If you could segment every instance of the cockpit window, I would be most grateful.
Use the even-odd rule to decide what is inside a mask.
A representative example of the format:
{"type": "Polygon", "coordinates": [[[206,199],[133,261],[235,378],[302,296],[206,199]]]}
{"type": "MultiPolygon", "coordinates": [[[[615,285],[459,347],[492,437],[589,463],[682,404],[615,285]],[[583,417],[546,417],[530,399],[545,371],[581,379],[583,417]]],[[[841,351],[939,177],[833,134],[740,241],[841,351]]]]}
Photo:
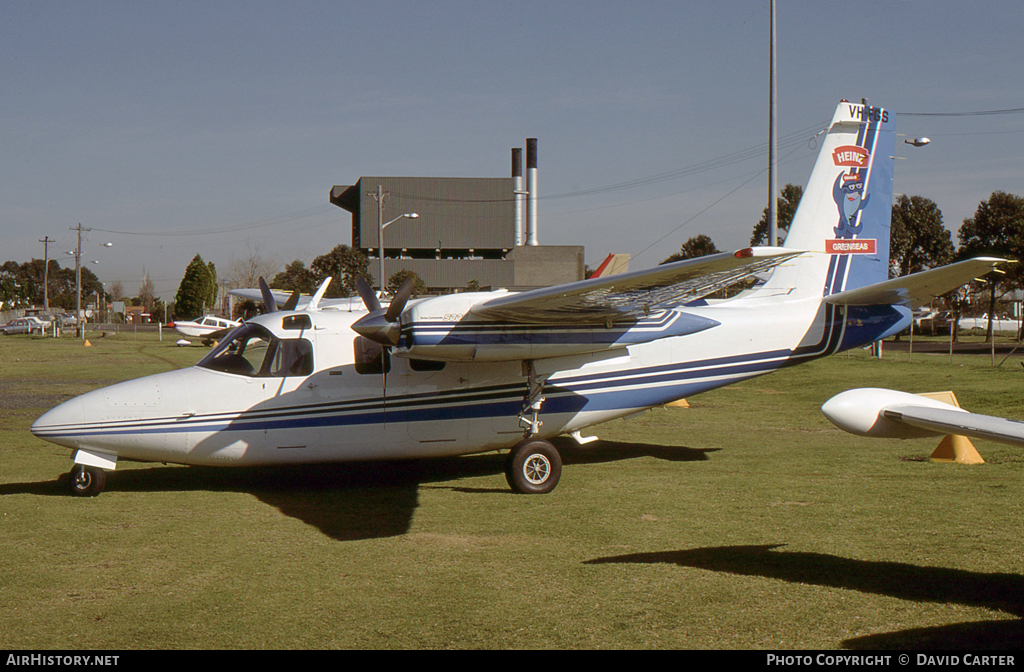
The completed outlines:
{"type": "Polygon", "coordinates": [[[307,339],[278,339],[261,325],[247,324],[234,330],[213,350],[199,362],[198,366],[217,371],[250,377],[279,377],[312,375],[314,369],[312,344],[307,339]]]}

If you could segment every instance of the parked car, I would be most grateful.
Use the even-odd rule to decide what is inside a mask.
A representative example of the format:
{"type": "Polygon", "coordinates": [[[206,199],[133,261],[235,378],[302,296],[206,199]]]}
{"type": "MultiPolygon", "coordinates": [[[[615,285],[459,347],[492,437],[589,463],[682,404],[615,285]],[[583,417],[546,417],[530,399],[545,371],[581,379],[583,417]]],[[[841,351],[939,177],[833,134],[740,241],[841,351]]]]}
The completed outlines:
{"type": "Polygon", "coordinates": [[[948,311],[934,312],[918,319],[916,333],[921,334],[938,335],[949,334],[952,326],[952,315],[949,310],[948,311]]]}
{"type": "Polygon", "coordinates": [[[43,333],[48,323],[36,317],[24,317],[17,318],[0,327],[0,331],[5,335],[17,334],[22,333],[28,334],[37,333],[43,333]]]}

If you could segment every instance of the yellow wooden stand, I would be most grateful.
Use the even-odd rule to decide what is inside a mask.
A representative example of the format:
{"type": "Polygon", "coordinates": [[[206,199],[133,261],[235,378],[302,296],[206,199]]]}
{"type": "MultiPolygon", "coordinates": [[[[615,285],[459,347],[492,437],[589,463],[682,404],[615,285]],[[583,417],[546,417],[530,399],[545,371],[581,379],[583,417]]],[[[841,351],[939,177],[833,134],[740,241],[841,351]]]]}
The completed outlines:
{"type": "MultiPolygon", "coordinates": [[[[960,435],[947,435],[941,441],[930,457],[933,461],[963,464],[983,464],[984,460],[967,437],[960,435]]],[[[927,393],[918,395],[940,401],[959,408],[960,406],[952,390],[943,392],[927,393]]]]}

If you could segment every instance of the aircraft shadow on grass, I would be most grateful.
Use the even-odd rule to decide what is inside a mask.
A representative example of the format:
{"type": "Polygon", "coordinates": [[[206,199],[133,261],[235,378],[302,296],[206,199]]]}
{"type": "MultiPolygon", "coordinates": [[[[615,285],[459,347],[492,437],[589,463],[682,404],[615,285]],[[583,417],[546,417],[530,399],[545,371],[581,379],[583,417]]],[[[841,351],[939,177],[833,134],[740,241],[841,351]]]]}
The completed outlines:
{"type": "MultiPolygon", "coordinates": [[[[122,468],[109,475],[107,492],[210,491],[245,492],[278,509],[282,514],[301,520],[337,541],[350,541],[403,535],[408,531],[418,503],[419,489],[426,484],[485,476],[504,475],[505,454],[488,453],[483,455],[417,460],[226,468],[220,467],[122,468]]],[[[600,441],[581,448],[571,441],[555,440],[565,465],[611,462],[645,457],[678,462],[706,460],[708,451],[684,447],[600,441]]],[[[29,494],[48,496],[68,496],[62,482],[64,475],[57,480],[34,483],[13,483],[0,485],[0,495],[29,494]]],[[[473,494],[514,495],[502,482],[502,488],[451,487],[457,491],[473,494]]]]}
{"type": "Polygon", "coordinates": [[[887,596],[911,601],[955,604],[999,610],[1018,617],[1014,620],[1000,620],[955,624],[859,637],[842,642],[843,648],[858,649],[1018,649],[1024,645],[1024,577],[1011,574],[989,574],[937,567],[924,567],[901,563],[854,560],[826,554],[799,552],[779,552],[780,545],[733,546],[631,554],[590,560],[583,564],[670,564],[746,576],[757,576],[791,582],[831,587],[887,596]]]}

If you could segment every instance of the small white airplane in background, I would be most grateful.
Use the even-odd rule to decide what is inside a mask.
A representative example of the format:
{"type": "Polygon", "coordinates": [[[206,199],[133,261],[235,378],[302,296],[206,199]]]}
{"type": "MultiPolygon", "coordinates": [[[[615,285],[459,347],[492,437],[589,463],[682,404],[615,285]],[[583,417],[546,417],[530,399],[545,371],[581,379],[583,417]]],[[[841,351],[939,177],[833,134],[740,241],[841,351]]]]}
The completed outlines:
{"type": "Polygon", "coordinates": [[[233,329],[241,325],[240,321],[223,318],[212,315],[206,315],[195,321],[175,321],[167,325],[187,337],[206,337],[216,332],[233,329]]]}
{"type": "Polygon", "coordinates": [[[30,429],[36,436],[71,449],[75,464],[69,481],[75,495],[96,495],[119,459],[227,466],[438,457],[509,449],[505,476],[515,492],[542,493],[554,489],[561,472],[560,454],[547,439],[668,402],[879,340],[907,328],[913,307],[994,269],[1002,260],[976,259],[888,281],[895,118],[883,109],[842,101],[838,106],[783,247],[751,248],[537,290],[466,293],[411,300],[411,282],[402,287],[386,308],[362,282],[363,311],[338,310],[322,298],[327,283],[300,308],[296,293],[280,311],[274,293],[261,283],[268,312],[238,327],[194,367],[129,381],[71,399],[40,417],[30,429]],[[733,298],[713,302],[703,298],[754,275],[759,282],[733,298]]]}

